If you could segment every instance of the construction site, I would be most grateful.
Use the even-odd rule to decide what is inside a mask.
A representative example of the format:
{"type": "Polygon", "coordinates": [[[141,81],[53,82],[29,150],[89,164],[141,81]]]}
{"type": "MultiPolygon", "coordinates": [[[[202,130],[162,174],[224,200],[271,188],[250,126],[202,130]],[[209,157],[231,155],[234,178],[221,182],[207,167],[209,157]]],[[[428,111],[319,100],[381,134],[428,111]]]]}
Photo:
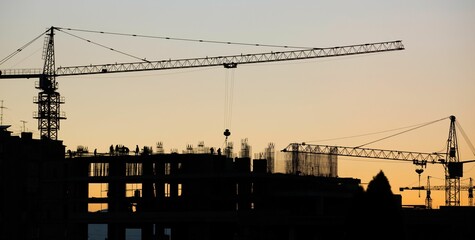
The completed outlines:
{"type": "MultiPolygon", "coordinates": [[[[361,184],[360,179],[336,177],[338,154],[321,155],[292,152],[288,154],[288,173],[272,173],[274,150],[271,145],[263,158],[255,159],[245,156],[231,158],[225,155],[194,149],[189,149],[180,153],[166,153],[158,151],[152,154],[142,150],[138,153],[113,152],[104,154],[87,153],[71,155],[65,154],[65,148],[60,140],[32,139],[28,132],[13,137],[4,125],[0,137],[2,200],[2,237],[16,236],[20,239],[88,239],[90,225],[106,226],[108,239],[126,239],[126,232],[132,229],[139,231],[142,239],[347,239],[350,233],[344,231],[355,222],[348,222],[348,216],[361,184]],[[20,174],[9,169],[24,169],[20,174]]],[[[394,201],[398,204],[404,218],[404,228],[400,230],[407,239],[428,239],[442,235],[456,239],[468,239],[473,233],[475,211],[473,207],[449,206],[438,209],[402,208],[400,195],[394,194],[394,201]],[[437,236],[417,231],[425,227],[446,229],[437,232],[437,236]]]]}
{"type": "MultiPolygon", "coordinates": [[[[419,176],[428,164],[444,166],[445,184],[442,188],[431,187],[427,177],[427,187],[401,188],[400,191],[419,190],[427,192],[425,205],[408,207],[403,206],[401,194],[392,193],[386,204],[395,211],[400,219],[387,218],[396,222],[398,239],[472,239],[475,232],[475,212],[472,182],[467,187],[461,184],[464,165],[475,162],[475,160],[460,160],[456,128],[460,129],[454,116],[435,121],[450,119],[449,133],[444,151],[431,153],[367,148],[363,146],[349,147],[321,145],[305,143],[290,143],[285,149],[275,149],[274,143],[269,143],[266,149],[253,155],[252,147],[245,138],[237,149],[228,139],[232,132],[227,127],[224,131],[225,147],[216,149],[199,142],[196,148],[189,144],[184,150],[165,151],[161,141],[155,147],[111,145],[108,152],[91,151],[86,146],[78,146],[75,150],[67,149],[58,135],[61,120],[67,119],[60,109],[65,99],[58,93],[57,77],[220,66],[230,70],[242,64],[251,64],[377,53],[404,50],[402,41],[380,42],[329,48],[317,48],[277,52],[156,61],[142,59],[138,62],[64,67],[55,67],[54,37],[56,33],[71,30],[51,26],[44,34],[44,69],[0,70],[0,79],[34,78],[39,80],[36,88],[40,91],[34,101],[38,110],[34,115],[38,122],[39,139],[34,138],[30,131],[22,131],[20,135],[13,135],[9,125],[0,124],[0,188],[2,199],[0,206],[0,239],[92,240],[91,226],[102,226],[106,231],[102,239],[126,240],[130,231],[138,232],[142,240],[207,240],[230,239],[234,240],[263,239],[289,240],[326,239],[353,239],[355,228],[368,218],[358,206],[367,199],[360,197],[364,191],[360,178],[338,177],[338,156],[401,161],[415,164],[419,176]],[[445,190],[445,206],[438,209],[432,208],[430,190],[445,190]],[[461,189],[469,192],[469,206],[461,206],[461,189]],[[282,166],[283,171],[276,171],[276,166],[282,166]],[[438,229],[429,232],[420,229],[438,229]]],[[[17,51],[1,62],[14,56],[17,51]]]]}

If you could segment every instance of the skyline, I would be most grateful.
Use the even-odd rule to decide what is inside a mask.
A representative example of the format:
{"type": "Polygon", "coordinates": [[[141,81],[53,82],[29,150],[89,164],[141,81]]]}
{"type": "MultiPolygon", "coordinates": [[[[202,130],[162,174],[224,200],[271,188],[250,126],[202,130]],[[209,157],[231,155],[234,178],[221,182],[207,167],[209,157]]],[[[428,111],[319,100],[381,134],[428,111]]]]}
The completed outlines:
{"type": "MultiPolygon", "coordinates": [[[[474,110],[475,64],[475,4],[470,1],[451,3],[436,1],[385,3],[366,1],[358,3],[323,1],[272,2],[268,1],[230,3],[215,1],[180,3],[159,3],[144,1],[139,4],[113,1],[75,3],[58,1],[39,3],[32,1],[7,1],[1,11],[0,60],[51,26],[154,36],[296,46],[328,47],[384,41],[401,40],[406,49],[402,51],[356,56],[270,64],[239,65],[234,71],[234,83],[230,139],[238,149],[241,139],[248,139],[254,153],[263,151],[269,142],[275,142],[277,152],[293,141],[342,146],[357,146],[395,133],[385,131],[424,123],[454,115],[471,141],[475,141],[475,114],[474,110]]],[[[225,78],[232,73],[220,67],[189,70],[174,70],[57,78],[60,92],[67,102],[61,108],[67,113],[58,135],[69,150],[81,145],[106,153],[110,144],[153,146],[160,140],[167,150],[174,148],[181,150],[188,144],[196,145],[201,140],[208,146],[218,148],[224,144],[225,96],[225,78]]],[[[145,39],[141,41],[73,32],[78,35],[113,48],[151,60],[276,51],[283,49],[145,39]]],[[[34,87],[35,79],[6,80],[0,81],[0,100],[4,101],[3,123],[12,125],[11,129],[17,135],[24,124],[38,138],[37,122],[31,117],[36,108],[32,98],[39,93],[34,87]]],[[[366,184],[381,169],[387,174],[394,193],[399,194],[398,188],[419,182],[411,163],[339,157],[339,176],[360,178],[366,184]]],[[[136,61],[130,58],[81,41],[64,34],[56,33],[56,66],[66,66],[136,61]]],[[[448,120],[397,137],[369,145],[370,148],[424,152],[443,151],[448,136],[449,124],[448,120]]],[[[42,37],[11,61],[0,65],[0,69],[21,68],[42,68],[41,58],[43,43],[42,37]]],[[[421,185],[429,174],[435,178],[431,185],[439,185],[436,178],[443,178],[443,166],[428,166],[421,176],[421,185]]],[[[459,132],[460,161],[475,158],[459,132]]],[[[403,202],[425,202],[414,193],[403,192],[403,202]]],[[[474,163],[464,167],[464,178],[475,177],[474,163]]],[[[443,201],[443,193],[433,193],[434,207],[443,201]]],[[[466,202],[462,194],[461,201],[466,202]]]]}

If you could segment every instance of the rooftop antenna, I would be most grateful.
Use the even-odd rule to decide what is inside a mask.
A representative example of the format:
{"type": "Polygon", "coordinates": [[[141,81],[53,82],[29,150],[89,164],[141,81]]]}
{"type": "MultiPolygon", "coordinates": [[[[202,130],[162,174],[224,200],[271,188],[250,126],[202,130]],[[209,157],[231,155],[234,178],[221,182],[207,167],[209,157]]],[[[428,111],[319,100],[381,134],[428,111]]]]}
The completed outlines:
{"type": "Polygon", "coordinates": [[[0,125],[3,125],[3,109],[7,109],[7,107],[4,107],[3,102],[3,100],[0,100],[0,125]]]}

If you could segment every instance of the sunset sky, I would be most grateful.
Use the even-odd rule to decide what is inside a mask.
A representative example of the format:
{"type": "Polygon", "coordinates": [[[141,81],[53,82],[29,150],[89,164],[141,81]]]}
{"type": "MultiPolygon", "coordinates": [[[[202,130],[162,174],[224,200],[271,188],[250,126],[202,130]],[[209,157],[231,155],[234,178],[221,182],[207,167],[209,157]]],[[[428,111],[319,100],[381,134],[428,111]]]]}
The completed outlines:
{"type": "MultiPolygon", "coordinates": [[[[232,71],[219,67],[64,77],[58,77],[59,91],[66,101],[61,110],[67,114],[58,135],[68,149],[75,150],[79,144],[105,153],[111,144],[122,144],[134,149],[135,145],[154,147],[157,142],[163,142],[166,151],[173,149],[184,150],[188,144],[195,146],[202,140],[207,147],[224,147],[224,128],[229,127],[236,152],[240,149],[240,141],[247,138],[253,153],[261,152],[272,141],[278,152],[292,142],[301,142],[342,146],[357,146],[407,130],[412,126],[446,118],[434,124],[365,146],[370,148],[425,152],[444,152],[450,124],[449,116],[454,115],[471,142],[475,144],[475,1],[279,1],[221,1],[213,0],[191,1],[98,1],[4,0],[0,5],[0,61],[52,26],[98,31],[165,37],[308,47],[329,47],[397,40],[402,40],[406,50],[374,54],[274,63],[240,65],[232,71]],[[225,79],[234,78],[232,107],[225,108],[225,79]],[[230,123],[225,125],[225,115],[230,123]]],[[[142,38],[68,31],[72,34],[131,55],[150,60],[172,59],[281,51],[286,49],[166,40],[158,38],[142,38]]],[[[416,167],[409,162],[340,157],[338,173],[340,177],[360,178],[366,184],[381,170],[387,175],[394,193],[403,195],[403,204],[424,204],[425,192],[399,192],[399,187],[418,186],[416,167]]],[[[3,102],[3,124],[8,124],[16,136],[24,127],[38,138],[37,121],[32,117],[36,107],[32,98],[38,94],[34,79],[0,79],[0,98],[3,102]]],[[[55,37],[56,67],[138,61],[133,58],[78,39],[58,31],[55,37]]],[[[43,36],[10,60],[0,65],[0,69],[42,68],[43,36]]],[[[427,176],[433,177],[430,185],[444,185],[444,168],[440,165],[429,165],[421,175],[421,184],[425,185],[427,176]]],[[[457,128],[461,161],[475,158],[475,154],[457,128]]],[[[463,185],[467,185],[470,177],[475,178],[475,163],[464,164],[463,185]]],[[[435,190],[432,195],[434,206],[444,205],[444,192],[435,190]]],[[[462,191],[461,204],[467,206],[467,193],[462,191]]]]}

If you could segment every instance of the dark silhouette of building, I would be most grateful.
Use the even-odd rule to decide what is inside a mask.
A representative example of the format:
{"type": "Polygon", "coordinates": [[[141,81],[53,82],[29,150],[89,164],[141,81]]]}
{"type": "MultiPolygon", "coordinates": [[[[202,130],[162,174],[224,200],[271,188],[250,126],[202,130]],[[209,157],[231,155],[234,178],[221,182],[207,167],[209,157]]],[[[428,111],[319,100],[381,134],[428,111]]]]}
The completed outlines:
{"type": "MultiPolygon", "coordinates": [[[[365,236],[365,231],[378,231],[374,227],[359,224],[367,218],[365,214],[369,206],[359,179],[293,174],[269,173],[266,159],[228,158],[224,155],[212,154],[208,151],[198,154],[121,154],[112,156],[108,154],[84,155],[66,154],[62,141],[43,139],[39,140],[33,139],[31,133],[22,133],[20,137],[11,135],[4,126],[0,132],[0,179],[2,199],[0,210],[1,229],[0,239],[61,239],[88,240],[87,224],[107,224],[108,239],[125,240],[126,229],[140,229],[143,240],[170,239],[176,240],[251,239],[295,240],[304,239],[354,239],[353,230],[362,231],[357,236],[365,236]],[[104,185],[106,194],[102,196],[90,196],[89,188],[94,184],[104,185]],[[104,205],[102,211],[89,211],[89,206],[104,205]],[[361,226],[360,230],[351,226],[361,226]]],[[[400,195],[393,195],[391,201],[401,215],[401,236],[405,239],[435,239],[434,236],[446,236],[452,239],[469,239],[473,234],[475,215],[474,208],[410,209],[401,208],[400,195]]]]}
{"type": "MultiPolygon", "coordinates": [[[[85,226],[74,225],[65,220],[69,219],[71,210],[67,200],[68,194],[67,169],[68,165],[65,159],[65,147],[61,141],[44,139],[32,139],[32,133],[22,131],[21,136],[11,136],[7,126],[0,126],[0,191],[1,195],[0,212],[0,239],[65,239],[65,236],[79,236],[71,239],[86,239],[87,235],[85,226]]],[[[87,211],[87,208],[72,211],[87,211]]]]}

